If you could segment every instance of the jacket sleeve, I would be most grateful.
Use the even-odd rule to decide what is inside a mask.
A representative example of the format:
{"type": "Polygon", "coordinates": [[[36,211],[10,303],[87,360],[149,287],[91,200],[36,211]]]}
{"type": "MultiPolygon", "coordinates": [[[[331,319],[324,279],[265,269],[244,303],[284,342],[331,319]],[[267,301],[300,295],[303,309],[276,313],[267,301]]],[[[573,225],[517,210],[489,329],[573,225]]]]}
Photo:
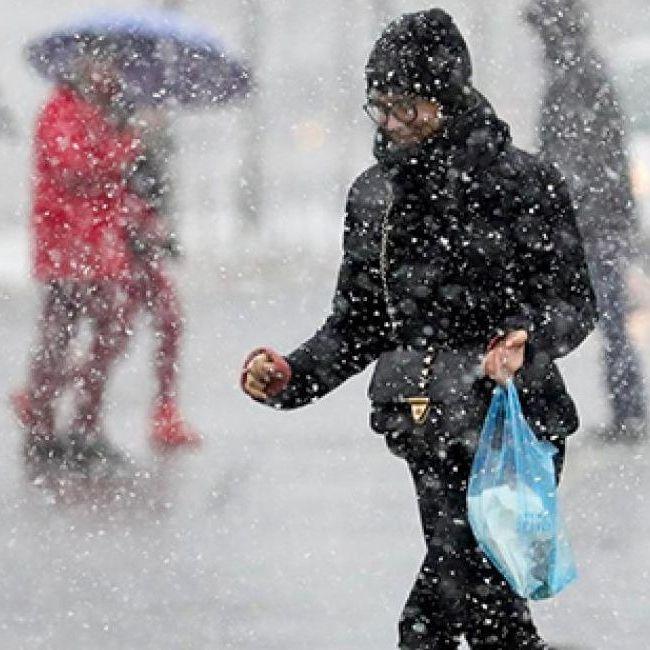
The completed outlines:
{"type": "Polygon", "coordinates": [[[377,275],[366,255],[368,235],[367,223],[355,216],[355,198],[357,191],[353,185],[347,202],[342,261],[339,272],[330,315],[322,326],[314,335],[286,357],[291,369],[291,380],[287,388],[274,398],[270,398],[264,402],[277,408],[294,408],[305,405],[326,395],[352,376],[362,371],[389,347],[386,308],[377,275]]]}
{"type": "Polygon", "coordinates": [[[597,321],[597,309],[581,239],[567,187],[555,168],[544,167],[533,186],[523,188],[523,210],[517,223],[515,235],[519,277],[516,281],[519,297],[517,311],[506,323],[506,329],[524,328],[528,331],[527,362],[536,357],[536,363],[543,363],[566,355],[580,344],[594,328],[597,321]]]}

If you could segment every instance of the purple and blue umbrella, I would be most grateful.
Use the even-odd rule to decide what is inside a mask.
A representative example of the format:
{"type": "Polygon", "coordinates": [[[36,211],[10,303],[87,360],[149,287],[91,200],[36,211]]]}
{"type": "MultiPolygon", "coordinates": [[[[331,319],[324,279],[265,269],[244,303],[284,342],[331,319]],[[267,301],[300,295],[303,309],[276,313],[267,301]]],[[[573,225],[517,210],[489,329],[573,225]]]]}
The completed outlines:
{"type": "Polygon", "coordinates": [[[247,94],[251,85],[250,73],[246,66],[228,53],[218,38],[206,30],[188,21],[177,12],[165,10],[149,10],[138,12],[105,11],[91,14],[86,18],[33,41],[27,45],[26,54],[31,65],[45,78],[57,82],[68,80],[80,55],[96,53],[99,47],[112,52],[121,66],[126,85],[126,96],[137,105],[178,104],[190,107],[213,106],[247,94]]]}

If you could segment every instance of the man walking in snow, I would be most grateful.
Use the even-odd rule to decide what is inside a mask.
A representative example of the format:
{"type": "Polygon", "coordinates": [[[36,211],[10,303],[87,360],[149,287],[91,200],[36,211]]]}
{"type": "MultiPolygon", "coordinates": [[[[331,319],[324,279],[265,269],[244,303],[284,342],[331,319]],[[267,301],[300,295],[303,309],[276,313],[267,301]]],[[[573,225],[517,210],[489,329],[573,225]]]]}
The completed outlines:
{"type": "Polygon", "coordinates": [[[613,419],[600,433],[605,441],[635,442],[647,438],[647,410],[641,360],[627,332],[626,316],[629,310],[625,284],[626,271],[634,252],[634,235],[638,231],[637,214],[632,193],[627,153],[625,148],[623,119],[618,98],[605,64],[590,42],[590,18],[582,0],[533,0],[526,12],[526,20],[539,34],[544,47],[548,78],[539,124],[541,154],[545,161],[557,164],[565,177],[576,206],[576,216],[583,238],[592,281],[597,298],[603,339],[602,362],[613,419]]]}
{"type": "Polygon", "coordinates": [[[558,447],[557,470],[561,469],[565,438],[578,428],[577,414],[554,361],[578,346],[596,324],[595,302],[567,188],[556,170],[513,146],[508,127],[471,83],[471,60],[465,41],[450,17],[440,9],[403,15],[388,26],[374,46],[366,66],[367,112],[377,127],[374,150],[377,163],[356,178],[348,195],[342,262],[330,316],[314,335],[286,357],[267,347],[256,350],[247,357],[242,375],[242,388],[257,401],[282,409],[311,404],[378,359],[369,392],[372,404],[371,425],[407,463],[414,479],[427,553],[399,622],[400,649],[458,648],[463,635],[471,648],[547,649],[538,634],[525,601],[516,596],[478,548],[467,521],[466,490],[474,450],[495,384],[515,375],[525,415],[537,434],[558,447]]]}

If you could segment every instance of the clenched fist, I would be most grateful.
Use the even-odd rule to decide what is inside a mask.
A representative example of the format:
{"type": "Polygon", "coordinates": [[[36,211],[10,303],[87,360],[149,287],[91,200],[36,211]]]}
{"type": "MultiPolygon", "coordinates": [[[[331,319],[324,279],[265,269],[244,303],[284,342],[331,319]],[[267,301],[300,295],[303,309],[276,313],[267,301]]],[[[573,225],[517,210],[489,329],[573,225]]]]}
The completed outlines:
{"type": "Polygon", "coordinates": [[[291,376],[290,366],[284,358],[273,350],[262,348],[255,351],[249,355],[245,363],[241,380],[241,385],[244,392],[255,399],[263,401],[280,393],[289,383],[291,376]]]}

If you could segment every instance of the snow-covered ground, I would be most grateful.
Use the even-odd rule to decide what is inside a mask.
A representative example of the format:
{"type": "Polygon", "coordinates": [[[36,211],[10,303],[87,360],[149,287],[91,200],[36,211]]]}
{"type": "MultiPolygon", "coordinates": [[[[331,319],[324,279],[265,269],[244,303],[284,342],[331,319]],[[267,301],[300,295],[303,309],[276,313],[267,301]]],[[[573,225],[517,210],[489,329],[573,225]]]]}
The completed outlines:
{"type": "MultiPolygon", "coordinates": [[[[131,479],[89,487],[77,479],[59,487],[34,484],[26,475],[20,457],[20,435],[6,407],[0,410],[4,443],[0,461],[0,647],[15,650],[103,649],[374,650],[394,648],[396,621],[423,553],[416,508],[406,468],[367,427],[366,375],[356,378],[317,405],[293,413],[278,413],[249,402],[237,390],[241,357],[254,345],[267,343],[285,351],[311,333],[327,310],[337,261],[333,253],[315,261],[290,252],[285,259],[257,260],[244,275],[240,266],[188,264],[177,269],[188,317],[183,370],[183,402],[188,416],[206,436],[205,448],[198,454],[156,459],[146,445],[147,413],[154,387],[149,363],[153,343],[145,322],[136,333],[129,359],[122,363],[111,386],[108,427],[112,438],[133,453],[137,466],[131,479]]],[[[579,650],[641,650],[650,636],[649,606],[650,464],[647,448],[600,447],[580,433],[571,440],[563,486],[563,501],[581,570],[580,580],[554,601],[535,606],[538,621],[548,639],[579,650]]],[[[36,308],[36,293],[24,287],[7,286],[2,292],[0,327],[4,358],[0,396],[21,381],[36,308]]],[[[596,335],[563,364],[586,427],[605,417],[597,364],[596,335]]]]}

